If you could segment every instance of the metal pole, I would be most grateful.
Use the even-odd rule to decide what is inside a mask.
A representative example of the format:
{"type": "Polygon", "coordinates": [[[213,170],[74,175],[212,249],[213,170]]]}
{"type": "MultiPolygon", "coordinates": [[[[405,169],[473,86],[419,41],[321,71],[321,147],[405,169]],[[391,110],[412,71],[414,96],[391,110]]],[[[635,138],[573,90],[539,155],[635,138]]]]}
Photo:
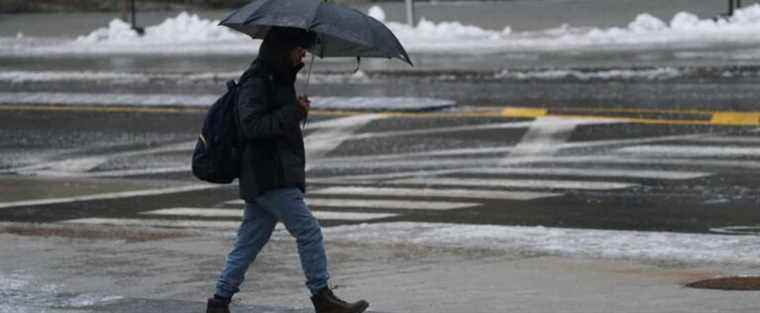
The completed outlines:
{"type": "Polygon", "coordinates": [[[730,0],[728,1],[729,5],[729,9],[727,15],[729,16],[733,16],[734,12],[734,0],[730,0]]]}
{"type": "Polygon", "coordinates": [[[131,18],[132,28],[137,34],[141,36],[145,34],[145,29],[141,27],[138,27],[136,21],[136,9],[135,0],[131,0],[131,18]]]}
{"type": "Polygon", "coordinates": [[[132,0],[130,9],[131,11],[131,20],[132,28],[135,29],[136,27],[136,15],[135,0],[132,0]]]}
{"type": "Polygon", "coordinates": [[[413,27],[414,25],[415,18],[414,5],[414,0],[406,0],[406,6],[407,24],[413,27]]]}

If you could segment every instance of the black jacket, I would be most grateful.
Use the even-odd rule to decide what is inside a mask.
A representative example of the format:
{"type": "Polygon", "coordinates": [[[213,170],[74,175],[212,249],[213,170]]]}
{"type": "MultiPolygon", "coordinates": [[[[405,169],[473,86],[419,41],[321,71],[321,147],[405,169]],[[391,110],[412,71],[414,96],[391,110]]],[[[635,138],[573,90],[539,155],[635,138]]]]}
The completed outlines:
{"type": "Polygon", "coordinates": [[[299,123],[306,117],[306,113],[298,104],[294,86],[295,75],[300,68],[293,68],[290,73],[275,72],[275,65],[259,57],[241,77],[238,98],[238,112],[239,126],[244,139],[244,145],[241,160],[241,172],[239,177],[240,197],[245,200],[252,201],[258,196],[267,191],[280,188],[295,187],[305,192],[305,153],[303,135],[299,123]]]}

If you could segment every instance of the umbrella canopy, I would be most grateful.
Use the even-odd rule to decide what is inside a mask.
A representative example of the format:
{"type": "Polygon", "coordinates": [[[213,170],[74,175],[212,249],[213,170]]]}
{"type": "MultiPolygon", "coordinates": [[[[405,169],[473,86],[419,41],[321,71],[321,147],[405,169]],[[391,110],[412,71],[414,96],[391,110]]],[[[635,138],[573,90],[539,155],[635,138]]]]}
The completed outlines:
{"type": "Polygon", "coordinates": [[[407,53],[393,33],[382,23],[373,18],[353,9],[334,4],[322,2],[318,0],[256,0],[228,15],[220,24],[249,35],[254,38],[263,39],[272,26],[297,28],[313,32],[317,35],[317,41],[315,45],[309,48],[310,52],[322,58],[327,57],[371,57],[396,58],[412,65],[407,53]]]}

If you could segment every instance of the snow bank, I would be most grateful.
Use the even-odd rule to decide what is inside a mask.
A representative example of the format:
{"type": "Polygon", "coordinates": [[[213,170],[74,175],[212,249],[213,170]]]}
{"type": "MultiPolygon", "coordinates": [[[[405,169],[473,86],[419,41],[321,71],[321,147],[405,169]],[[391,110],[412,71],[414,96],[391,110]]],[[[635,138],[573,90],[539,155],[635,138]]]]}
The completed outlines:
{"type": "MultiPolygon", "coordinates": [[[[515,32],[507,25],[501,30],[490,30],[457,22],[442,22],[438,23],[423,19],[413,27],[401,23],[385,21],[385,13],[378,5],[369,9],[369,15],[385,23],[396,35],[410,53],[441,53],[474,54],[531,51],[575,51],[669,49],[707,47],[729,43],[744,46],[760,46],[760,5],[756,4],[738,10],[733,17],[716,20],[699,18],[693,14],[685,12],[678,13],[666,22],[646,13],[641,14],[625,26],[606,28],[580,27],[565,25],[550,29],[533,31],[515,32]]],[[[195,15],[182,13],[157,25],[147,27],[145,36],[138,36],[123,20],[114,20],[106,27],[61,44],[53,44],[23,36],[0,38],[0,55],[100,54],[126,53],[131,54],[248,54],[257,52],[258,42],[219,25],[217,21],[208,20],[195,15]]]]}
{"type": "MultiPolygon", "coordinates": [[[[5,104],[16,105],[20,104],[41,105],[79,105],[102,106],[170,106],[193,107],[208,107],[218,98],[219,94],[199,94],[195,95],[179,94],[170,94],[88,93],[0,92],[0,105],[5,104]]],[[[455,102],[450,100],[430,98],[394,97],[312,97],[312,108],[318,109],[337,110],[370,111],[418,111],[438,109],[454,106],[455,102]]]]}
{"type": "Polygon", "coordinates": [[[575,70],[547,70],[525,71],[516,71],[507,69],[495,75],[496,78],[503,79],[530,80],[553,80],[564,79],[593,80],[614,80],[625,79],[666,80],[681,77],[688,73],[683,70],[668,67],[662,68],[635,70],[620,70],[622,69],[593,71],[587,72],[575,70]]]}
{"type": "Polygon", "coordinates": [[[222,41],[234,41],[244,39],[246,37],[225,27],[218,26],[219,21],[203,19],[197,15],[193,15],[183,12],[176,17],[167,19],[160,24],[146,28],[144,36],[138,35],[129,24],[119,19],[112,20],[108,27],[96,30],[89,34],[80,37],[75,40],[82,44],[156,44],[169,45],[202,42],[209,43],[222,41]]]}
{"type": "Polygon", "coordinates": [[[368,224],[325,228],[325,234],[333,240],[398,244],[408,244],[441,247],[505,250],[518,253],[537,253],[553,255],[655,261],[697,263],[723,263],[760,265],[760,252],[757,248],[757,238],[753,236],[736,236],[658,232],[623,231],[486,225],[468,225],[400,222],[390,223],[368,224]]]}
{"type": "MultiPolygon", "coordinates": [[[[500,31],[487,30],[454,22],[434,23],[423,19],[414,27],[404,24],[392,22],[385,23],[398,36],[400,41],[411,51],[428,51],[473,53],[473,51],[488,52],[531,50],[602,49],[635,49],[706,46],[721,43],[760,44],[760,5],[756,4],[737,11],[732,18],[718,20],[700,19],[694,14],[683,12],[677,14],[667,23],[647,13],[640,14],[625,27],[598,28],[562,26],[541,31],[513,32],[509,26],[500,31]]],[[[372,8],[374,16],[383,16],[377,8],[372,8]]]]}

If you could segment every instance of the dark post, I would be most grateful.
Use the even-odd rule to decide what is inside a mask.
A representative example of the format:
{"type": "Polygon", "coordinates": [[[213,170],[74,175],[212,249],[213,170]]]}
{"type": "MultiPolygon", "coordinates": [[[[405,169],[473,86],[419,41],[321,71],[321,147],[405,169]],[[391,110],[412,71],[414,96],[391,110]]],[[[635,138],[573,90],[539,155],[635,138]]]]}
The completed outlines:
{"type": "Polygon", "coordinates": [[[137,26],[136,19],[136,11],[135,0],[131,0],[131,19],[132,29],[138,33],[140,35],[144,35],[144,28],[140,27],[137,26]]]}
{"type": "Polygon", "coordinates": [[[735,0],[729,0],[729,7],[727,15],[729,16],[733,16],[734,12],[734,6],[735,8],[734,1],[735,0]]]}
{"type": "Polygon", "coordinates": [[[736,6],[737,8],[741,8],[742,6],[742,0],[737,0],[737,4],[736,6]]]}

